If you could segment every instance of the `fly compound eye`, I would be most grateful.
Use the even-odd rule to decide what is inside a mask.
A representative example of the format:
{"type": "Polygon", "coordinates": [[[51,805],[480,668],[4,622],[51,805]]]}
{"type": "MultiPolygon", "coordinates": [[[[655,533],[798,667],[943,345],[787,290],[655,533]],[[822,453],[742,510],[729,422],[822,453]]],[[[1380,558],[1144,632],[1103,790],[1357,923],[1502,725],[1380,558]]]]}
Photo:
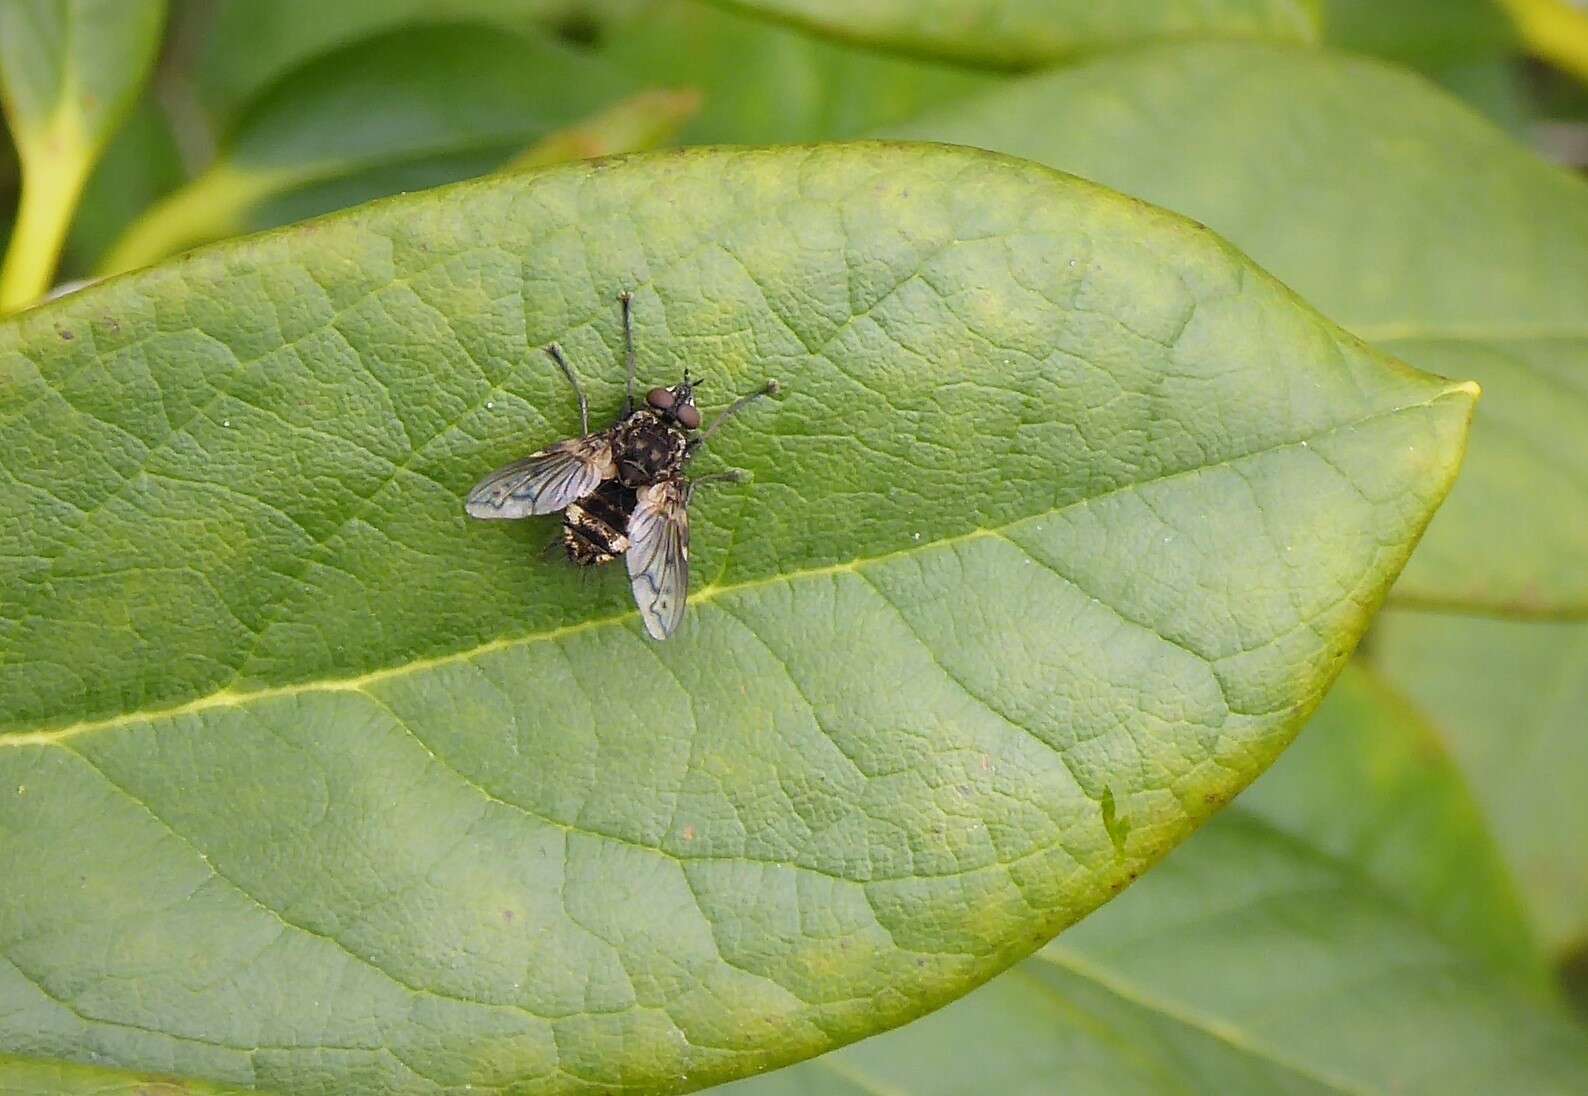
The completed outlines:
{"type": "Polygon", "coordinates": [[[647,394],[646,399],[648,404],[655,409],[664,410],[672,408],[675,403],[675,396],[668,388],[658,387],[650,390],[647,394]]]}
{"type": "Polygon", "coordinates": [[[692,404],[682,404],[675,409],[675,416],[679,423],[688,429],[697,429],[701,423],[701,416],[697,407],[692,404]]]}

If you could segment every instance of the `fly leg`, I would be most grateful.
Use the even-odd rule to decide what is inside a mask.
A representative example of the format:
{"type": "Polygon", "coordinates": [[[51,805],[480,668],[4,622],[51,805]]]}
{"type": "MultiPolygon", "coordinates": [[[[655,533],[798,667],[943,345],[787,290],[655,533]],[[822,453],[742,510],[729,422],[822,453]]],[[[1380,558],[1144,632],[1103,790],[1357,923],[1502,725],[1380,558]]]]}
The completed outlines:
{"type": "Polygon", "coordinates": [[[780,391],[780,384],[775,380],[769,380],[761,390],[739,398],[717,416],[703,432],[690,440],[686,446],[684,460],[688,461],[724,423],[752,402],[763,397],[776,396],[780,391]]]}
{"type": "Polygon", "coordinates": [[[632,328],[632,293],[624,291],[618,295],[621,309],[626,361],[627,380],[625,410],[625,418],[634,411],[634,392],[636,373],[636,356],[632,328]]]}
{"type": "Polygon", "coordinates": [[[751,478],[751,474],[745,469],[732,469],[727,471],[705,475],[688,481],[685,496],[686,506],[691,499],[696,489],[704,485],[722,482],[741,484],[748,482],[751,478]]]}
{"type": "Polygon", "coordinates": [[[559,368],[572,386],[578,401],[581,417],[581,435],[589,435],[587,399],[581,385],[558,344],[553,342],[544,349],[547,354],[559,368]]]}

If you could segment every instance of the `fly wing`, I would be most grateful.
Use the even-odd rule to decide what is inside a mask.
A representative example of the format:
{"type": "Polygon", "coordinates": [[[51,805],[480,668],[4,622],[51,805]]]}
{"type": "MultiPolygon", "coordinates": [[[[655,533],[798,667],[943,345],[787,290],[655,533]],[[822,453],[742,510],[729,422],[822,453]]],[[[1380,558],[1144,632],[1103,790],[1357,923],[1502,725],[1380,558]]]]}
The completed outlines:
{"type": "Polygon", "coordinates": [[[661,481],[640,490],[627,527],[629,545],[626,557],[632,592],[648,632],[654,639],[665,640],[676,630],[683,616],[688,587],[688,547],[687,486],[680,478],[661,481]]]}
{"type": "Polygon", "coordinates": [[[595,490],[598,485],[616,474],[610,432],[603,432],[561,442],[496,470],[476,484],[466,500],[466,512],[473,517],[483,519],[512,519],[557,512],[595,490]]]}

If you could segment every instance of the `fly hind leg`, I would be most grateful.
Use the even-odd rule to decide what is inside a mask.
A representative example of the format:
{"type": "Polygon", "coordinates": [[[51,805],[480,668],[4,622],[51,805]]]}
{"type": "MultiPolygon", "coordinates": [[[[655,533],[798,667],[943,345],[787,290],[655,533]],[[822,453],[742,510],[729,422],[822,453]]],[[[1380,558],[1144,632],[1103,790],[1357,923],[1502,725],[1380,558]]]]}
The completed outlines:
{"type": "Polygon", "coordinates": [[[573,388],[577,398],[581,417],[581,435],[590,434],[588,420],[588,406],[585,394],[571,366],[566,359],[559,344],[554,342],[546,346],[545,351],[562,372],[573,388]]]}

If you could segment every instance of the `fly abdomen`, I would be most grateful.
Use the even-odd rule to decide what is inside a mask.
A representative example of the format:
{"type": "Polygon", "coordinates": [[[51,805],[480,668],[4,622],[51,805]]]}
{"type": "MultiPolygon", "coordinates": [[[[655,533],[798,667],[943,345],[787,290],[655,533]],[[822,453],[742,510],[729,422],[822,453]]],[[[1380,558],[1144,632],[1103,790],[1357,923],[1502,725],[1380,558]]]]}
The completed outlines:
{"type": "Polygon", "coordinates": [[[589,496],[568,506],[564,512],[564,544],[569,560],[579,566],[595,566],[609,562],[626,551],[629,541],[625,531],[635,504],[636,493],[615,480],[607,480],[589,496]]]}

